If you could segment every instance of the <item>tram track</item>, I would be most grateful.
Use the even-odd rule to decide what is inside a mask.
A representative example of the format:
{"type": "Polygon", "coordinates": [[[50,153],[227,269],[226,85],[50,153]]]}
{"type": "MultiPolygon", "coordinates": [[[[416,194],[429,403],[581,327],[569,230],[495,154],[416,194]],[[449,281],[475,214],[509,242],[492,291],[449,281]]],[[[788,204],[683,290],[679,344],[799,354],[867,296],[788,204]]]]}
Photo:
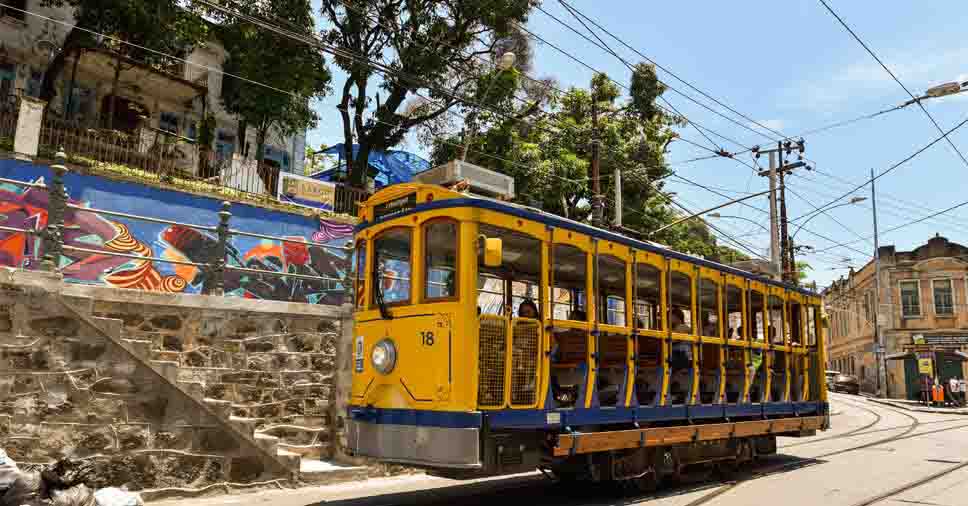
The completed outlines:
{"type": "Polygon", "coordinates": [[[968,467],[968,461],[948,467],[940,471],[931,474],[872,497],[867,498],[850,506],[871,506],[905,492],[915,489],[960,470],[968,467]]]}
{"type": "MultiPolygon", "coordinates": [[[[911,424],[907,426],[904,431],[896,435],[860,445],[805,458],[805,460],[814,461],[856,451],[870,448],[889,443],[962,428],[968,428],[968,423],[912,434],[922,423],[918,418],[901,410],[884,407],[882,409],[899,414],[911,420],[911,424]]],[[[808,466],[801,461],[796,461],[770,466],[764,469],[755,471],[751,474],[730,482],[725,483],[719,488],[686,504],[685,506],[700,506],[708,504],[738,487],[744,483],[789,469],[808,466]]],[[[861,503],[854,506],[864,506],[878,502],[905,490],[900,490],[882,497],[878,496],[874,502],[861,503]]],[[[940,474],[932,479],[938,478],[968,465],[967,462],[951,468],[945,474],[940,474]]],[[[908,489],[913,488],[928,481],[922,483],[916,482],[909,484],[908,489]]],[[[839,439],[845,436],[840,434],[839,439]]]]}
{"type": "Polygon", "coordinates": [[[781,446],[778,446],[778,450],[788,448],[825,441],[848,437],[852,435],[862,433],[866,430],[876,425],[882,420],[882,416],[872,409],[862,406],[846,403],[847,404],[874,415],[874,419],[871,423],[845,433],[794,443],[781,446]]]}

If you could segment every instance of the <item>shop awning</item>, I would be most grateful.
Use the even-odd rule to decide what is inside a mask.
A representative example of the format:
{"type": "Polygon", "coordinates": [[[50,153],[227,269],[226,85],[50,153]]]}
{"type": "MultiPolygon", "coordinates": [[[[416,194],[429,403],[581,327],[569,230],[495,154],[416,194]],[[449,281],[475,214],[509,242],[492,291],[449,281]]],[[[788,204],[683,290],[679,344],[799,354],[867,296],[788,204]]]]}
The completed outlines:
{"type": "Polygon", "coordinates": [[[886,355],[884,360],[904,360],[909,358],[913,359],[917,358],[915,354],[911,352],[902,352],[896,353],[886,355]]]}

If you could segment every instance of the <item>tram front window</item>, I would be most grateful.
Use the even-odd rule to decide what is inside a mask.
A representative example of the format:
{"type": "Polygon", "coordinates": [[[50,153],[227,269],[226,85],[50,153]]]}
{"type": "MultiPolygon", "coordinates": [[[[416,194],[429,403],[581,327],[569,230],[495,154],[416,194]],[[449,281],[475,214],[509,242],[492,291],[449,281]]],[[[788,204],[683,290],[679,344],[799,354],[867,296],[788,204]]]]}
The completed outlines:
{"type": "Polygon", "coordinates": [[[447,219],[432,221],[424,226],[425,272],[425,289],[424,296],[428,299],[442,299],[456,296],[458,223],[452,220],[447,219]]]}
{"type": "Polygon", "coordinates": [[[382,232],[374,240],[374,268],[373,301],[376,305],[389,304],[404,304],[410,302],[411,288],[411,230],[407,228],[393,228],[382,232]]]}

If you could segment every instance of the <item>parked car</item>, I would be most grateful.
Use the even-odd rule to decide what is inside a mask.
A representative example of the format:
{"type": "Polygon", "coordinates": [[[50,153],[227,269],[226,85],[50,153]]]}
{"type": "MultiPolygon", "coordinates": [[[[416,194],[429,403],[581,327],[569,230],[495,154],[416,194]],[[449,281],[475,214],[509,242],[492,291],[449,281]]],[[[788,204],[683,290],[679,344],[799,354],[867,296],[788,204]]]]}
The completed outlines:
{"type": "Polygon", "coordinates": [[[855,376],[837,372],[832,377],[828,375],[827,383],[829,391],[846,393],[855,395],[859,394],[860,386],[859,379],[855,376]]]}
{"type": "Polygon", "coordinates": [[[841,374],[839,371],[827,370],[826,369],[825,374],[826,385],[828,390],[832,390],[833,386],[834,380],[837,376],[841,374]]]}

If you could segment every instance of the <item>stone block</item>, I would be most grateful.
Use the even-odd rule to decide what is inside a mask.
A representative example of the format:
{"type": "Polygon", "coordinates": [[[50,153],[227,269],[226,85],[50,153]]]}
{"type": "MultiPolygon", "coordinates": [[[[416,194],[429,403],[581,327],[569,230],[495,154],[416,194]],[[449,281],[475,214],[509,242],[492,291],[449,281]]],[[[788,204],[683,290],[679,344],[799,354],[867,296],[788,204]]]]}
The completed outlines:
{"type": "Polygon", "coordinates": [[[215,453],[222,454],[233,453],[238,450],[238,445],[235,439],[222,428],[210,428],[206,429],[197,429],[195,436],[196,439],[193,447],[196,451],[208,453],[215,453]]]}
{"type": "Polygon", "coordinates": [[[64,316],[50,316],[52,317],[37,318],[30,321],[29,327],[35,334],[50,337],[73,337],[77,335],[80,328],[80,322],[76,319],[64,316]]]}
{"type": "Polygon", "coordinates": [[[195,437],[195,429],[191,427],[167,427],[156,431],[152,434],[151,443],[151,447],[155,449],[184,450],[191,450],[195,437]]]}
{"type": "Polygon", "coordinates": [[[147,425],[121,425],[117,427],[117,437],[119,449],[123,451],[127,451],[145,449],[149,449],[151,440],[150,433],[147,425]]]}
{"type": "Polygon", "coordinates": [[[154,328],[163,330],[176,331],[181,329],[183,324],[182,317],[175,314],[166,314],[153,317],[148,321],[154,328]]]}
{"type": "Polygon", "coordinates": [[[217,399],[205,398],[202,402],[212,410],[218,417],[225,419],[229,418],[232,405],[231,401],[217,399]]]}
{"type": "Polygon", "coordinates": [[[178,362],[173,361],[155,360],[150,361],[153,368],[160,374],[170,383],[175,384],[178,380],[178,376],[179,366],[178,362]]]}

